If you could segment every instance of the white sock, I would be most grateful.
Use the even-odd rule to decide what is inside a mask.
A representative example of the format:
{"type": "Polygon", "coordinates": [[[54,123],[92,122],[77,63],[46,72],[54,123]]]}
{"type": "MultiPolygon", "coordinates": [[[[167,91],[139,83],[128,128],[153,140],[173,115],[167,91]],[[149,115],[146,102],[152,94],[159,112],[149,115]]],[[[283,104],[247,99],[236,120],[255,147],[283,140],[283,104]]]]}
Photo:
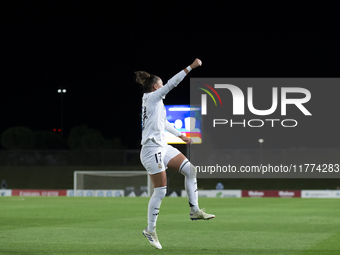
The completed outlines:
{"type": "Polygon", "coordinates": [[[147,228],[148,232],[154,232],[156,227],[156,223],[158,216],[161,203],[166,194],[167,186],[163,187],[154,188],[154,192],[149,201],[148,208],[148,226],[147,228]]]}
{"type": "Polygon", "coordinates": [[[185,176],[185,189],[187,193],[190,208],[192,213],[198,210],[199,210],[198,202],[198,198],[197,183],[195,167],[186,159],[182,163],[180,167],[179,172],[185,176]]]}

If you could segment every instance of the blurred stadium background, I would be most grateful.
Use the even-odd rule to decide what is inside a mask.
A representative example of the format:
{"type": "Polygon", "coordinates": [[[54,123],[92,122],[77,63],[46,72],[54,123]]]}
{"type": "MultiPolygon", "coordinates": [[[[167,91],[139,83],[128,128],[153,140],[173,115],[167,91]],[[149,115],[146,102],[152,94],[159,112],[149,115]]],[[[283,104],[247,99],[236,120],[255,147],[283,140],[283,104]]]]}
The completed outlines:
{"type": "MultiPolygon", "coordinates": [[[[99,146],[97,142],[93,143],[100,148],[84,149],[22,149],[0,150],[0,181],[5,180],[7,184],[7,189],[73,189],[73,175],[75,170],[108,171],[137,171],[145,171],[139,160],[139,150],[122,148],[108,149],[104,149],[99,146]]],[[[207,190],[215,189],[217,183],[221,182],[225,189],[234,189],[249,190],[253,189],[266,190],[277,190],[330,189],[334,190],[339,189],[340,185],[339,179],[199,179],[199,188],[207,190]]],[[[323,149],[294,148],[290,149],[262,149],[263,162],[279,162],[283,164],[299,163],[308,162],[312,154],[315,162],[336,162],[340,153],[340,149],[323,149]]],[[[227,156],[231,158],[231,164],[235,165],[239,165],[247,163],[249,165],[258,164],[260,149],[237,149],[230,150],[227,156]]],[[[182,176],[174,172],[167,170],[169,191],[174,190],[182,190],[184,183],[182,176]]],[[[177,144],[172,146],[177,147],[183,154],[187,153],[186,145],[177,144]]]]}

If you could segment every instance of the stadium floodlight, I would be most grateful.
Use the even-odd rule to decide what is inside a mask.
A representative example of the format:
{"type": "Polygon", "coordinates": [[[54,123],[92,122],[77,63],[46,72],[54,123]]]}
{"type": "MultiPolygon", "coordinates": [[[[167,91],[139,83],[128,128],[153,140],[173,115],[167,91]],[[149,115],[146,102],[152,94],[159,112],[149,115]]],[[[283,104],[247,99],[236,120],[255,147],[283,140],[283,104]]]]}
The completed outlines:
{"type": "Polygon", "coordinates": [[[68,91],[65,89],[58,89],[57,92],[60,93],[66,93],[68,91]]]}
{"type": "Polygon", "coordinates": [[[61,134],[63,138],[64,127],[63,129],[64,122],[63,124],[63,94],[64,94],[68,91],[64,88],[60,88],[56,91],[61,95],[61,103],[60,118],[60,124],[61,134]]]}
{"type": "Polygon", "coordinates": [[[147,171],[74,171],[74,196],[77,196],[77,190],[110,190],[117,189],[124,190],[131,187],[136,188],[136,192],[142,190],[141,186],[146,188],[147,195],[151,196],[152,191],[150,178],[147,171]]]}

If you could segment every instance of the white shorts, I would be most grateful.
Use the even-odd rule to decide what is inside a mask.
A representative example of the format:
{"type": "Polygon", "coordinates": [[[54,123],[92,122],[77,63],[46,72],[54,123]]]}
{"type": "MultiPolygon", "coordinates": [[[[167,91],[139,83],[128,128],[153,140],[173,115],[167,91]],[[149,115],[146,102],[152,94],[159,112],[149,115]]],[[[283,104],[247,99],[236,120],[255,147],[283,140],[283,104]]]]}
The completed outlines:
{"type": "Polygon", "coordinates": [[[160,146],[142,146],[142,151],[141,149],[140,156],[141,162],[149,174],[152,175],[166,170],[168,162],[174,157],[181,153],[178,149],[170,145],[167,145],[162,147],[160,146]]]}

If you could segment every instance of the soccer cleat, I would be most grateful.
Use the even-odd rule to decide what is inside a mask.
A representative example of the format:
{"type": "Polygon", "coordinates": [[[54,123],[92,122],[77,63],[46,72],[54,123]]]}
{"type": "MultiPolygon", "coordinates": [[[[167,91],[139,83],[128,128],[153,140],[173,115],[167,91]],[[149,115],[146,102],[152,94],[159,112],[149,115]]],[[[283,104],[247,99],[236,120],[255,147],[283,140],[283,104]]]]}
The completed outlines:
{"type": "Polygon", "coordinates": [[[206,209],[199,209],[199,210],[193,213],[190,213],[190,218],[192,221],[195,220],[202,220],[200,219],[208,220],[216,217],[214,216],[216,215],[206,213],[205,210],[206,209]]]}
{"type": "Polygon", "coordinates": [[[143,235],[148,239],[149,243],[157,249],[162,249],[162,248],[161,244],[160,244],[155,230],[155,232],[148,232],[147,229],[144,229],[143,231],[143,235]]]}

